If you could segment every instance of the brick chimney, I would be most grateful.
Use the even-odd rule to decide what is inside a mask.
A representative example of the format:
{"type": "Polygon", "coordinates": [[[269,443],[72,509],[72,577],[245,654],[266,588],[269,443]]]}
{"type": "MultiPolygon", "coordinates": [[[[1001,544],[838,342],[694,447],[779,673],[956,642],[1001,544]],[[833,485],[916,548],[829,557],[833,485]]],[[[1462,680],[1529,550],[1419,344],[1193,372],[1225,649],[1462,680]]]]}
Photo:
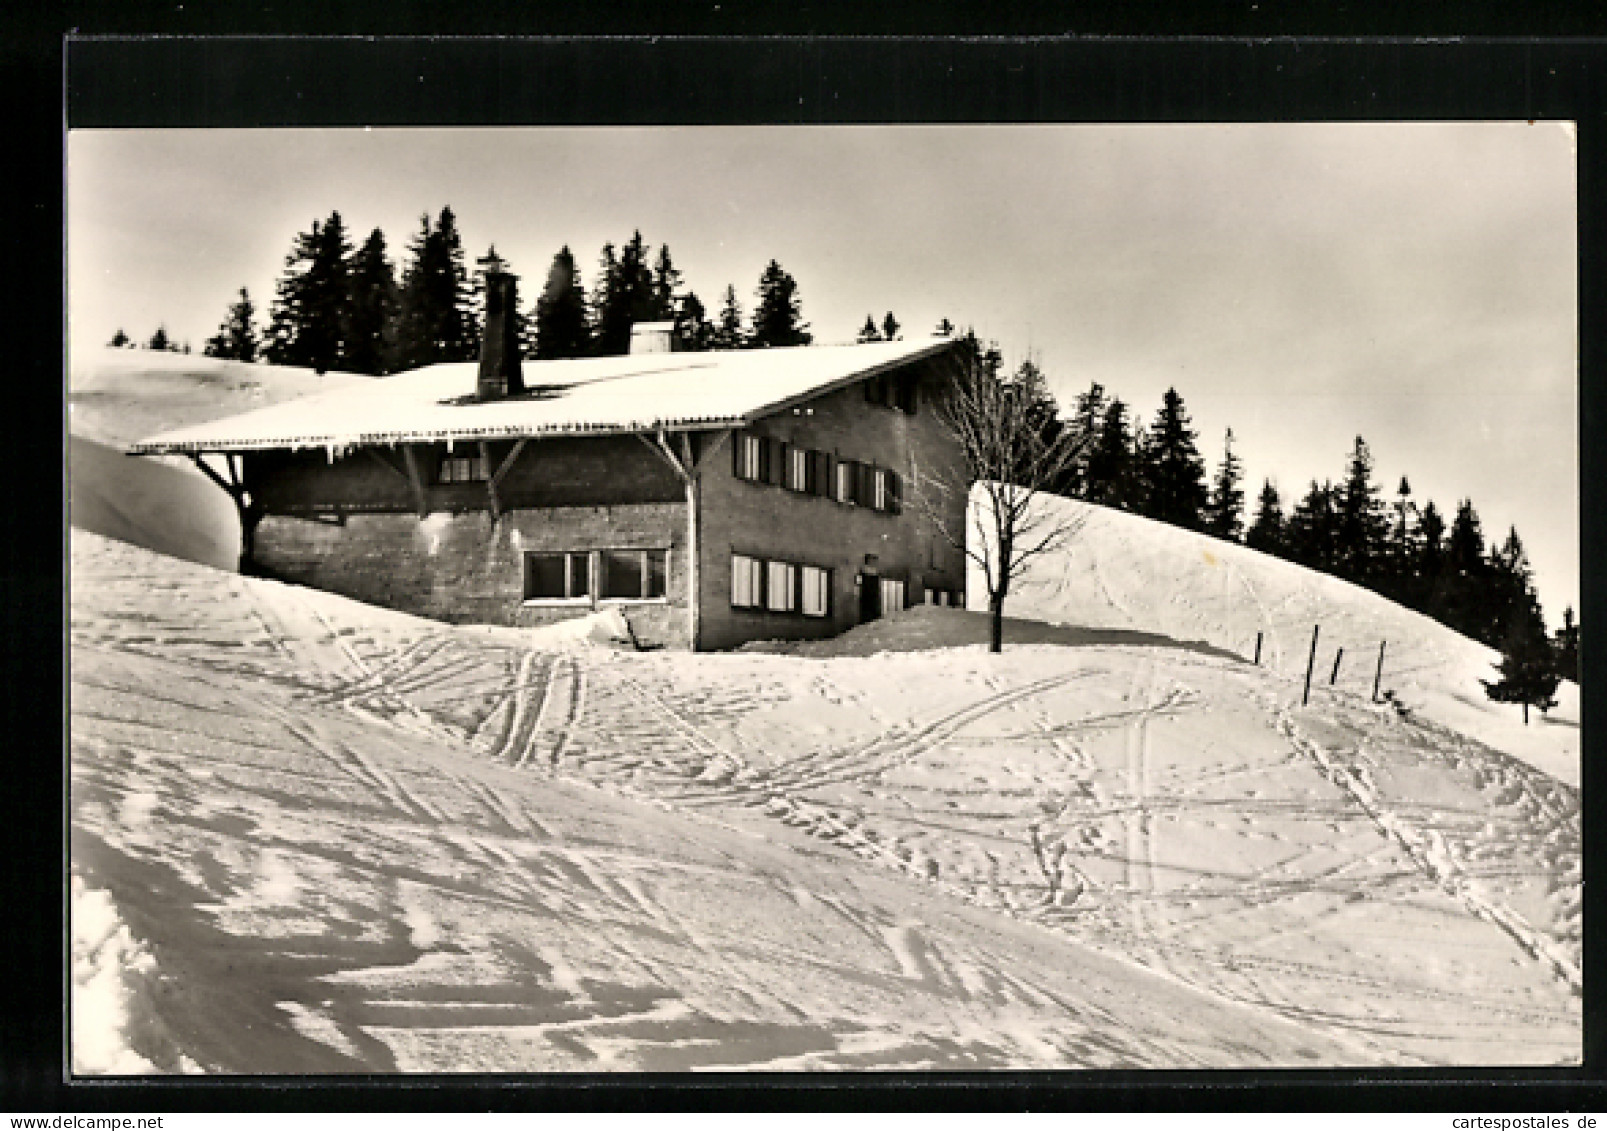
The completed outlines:
{"type": "Polygon", "coordinates": [[[485,273],[486,316],[483,331],[476,394],[480,400],[496,399],[524,393],[517,327],[517,277],[505,271],[503,262],[496,254],[493,246],[485,257],[477,261],[485,273]]]}

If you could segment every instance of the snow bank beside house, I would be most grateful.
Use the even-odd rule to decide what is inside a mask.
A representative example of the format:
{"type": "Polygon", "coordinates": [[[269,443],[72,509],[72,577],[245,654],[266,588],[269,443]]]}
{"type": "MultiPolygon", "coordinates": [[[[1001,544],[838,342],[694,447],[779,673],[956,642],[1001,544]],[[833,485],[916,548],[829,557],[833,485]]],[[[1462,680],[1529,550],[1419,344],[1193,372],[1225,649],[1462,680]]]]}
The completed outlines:
{"type": "Polygon", "coordinates": [[[112,447],[74,435],[68,438],[69,520],[77,528],[180,559],[232,571],[237,568],[240,550],[240,526],[232,499],[197,471],[128,455],[112,447]]]}
{"type": "MultiPolygon", "coordinates": [[[[1206,643],[1252,660],[1258,632],[1262,634],[1261,666],[1285,679],[1297,697],[1304,679],[1314,625],[1319,628],[1312,694],[1370,698],[1381,644],[1385,647],[1380,691],[1390,691],[1410,712],[1526,761],[1572,785],[1579,783],[1579,687],[1567,681],[1557,690],[1558,707],[1524,727],[1521,706],[1489,702],[1479,679],[1494,679],[1499,653],[1426,617],[1348,582],[1239,545],[1078,500],[1043,495],[1036,503],[1080,525],[1060,549],[1031,560],[1022,577],[1013,583],[1005,611],[1014,617],[1078,627],[1137,630],[1206,643]],[[1337,682],[1328,685],[1339,648],[1343,649],[1337,682]]],[[[986,585],[974,562],[967,582],[970,608],[986,608],[986,585]]],[[[986,494],[973,491],[972,506],[986,505],[986,494]]]]}

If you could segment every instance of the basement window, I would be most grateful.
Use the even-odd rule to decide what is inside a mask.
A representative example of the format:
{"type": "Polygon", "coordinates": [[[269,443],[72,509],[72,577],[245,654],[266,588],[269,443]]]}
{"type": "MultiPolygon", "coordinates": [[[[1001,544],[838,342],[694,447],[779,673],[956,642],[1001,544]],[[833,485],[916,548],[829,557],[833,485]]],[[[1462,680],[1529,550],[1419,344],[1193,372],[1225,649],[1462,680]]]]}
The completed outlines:
{"type": "Polygon", "coordinates": [[[651,600],[662,599],[666,597],[667,549],[648,549],[644,550],[606,550],[599,553],[599,598],[606,600],[651,600]]]}
{"type": "Polygon", "coordinates": [[[590,599],[590,554],[586,552],[527,552],[524,556],[524,600],[529,601],[569,601],[590,599]]]}

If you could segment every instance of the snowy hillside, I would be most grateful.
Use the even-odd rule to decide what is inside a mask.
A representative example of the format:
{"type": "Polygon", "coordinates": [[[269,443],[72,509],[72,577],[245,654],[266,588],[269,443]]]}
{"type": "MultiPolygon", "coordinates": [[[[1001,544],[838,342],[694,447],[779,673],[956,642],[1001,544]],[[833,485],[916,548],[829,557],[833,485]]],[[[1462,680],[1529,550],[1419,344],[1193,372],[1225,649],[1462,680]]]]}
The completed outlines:
{"type": "MultiPolygon", "coordinates": [[[[1578,791],[1488,747],[1344,694],[1291,702],[1287,676],[1151,634],[1123,639],[841,656],[637,653],[610,646],[605,618],[563,638],[435,624],[307,590],[195,566],[75,531],[71,615],[71,762],[75,1047],[79,1071],[293,1071],[1076,1067],[1575,1063],[1581,1054],[1578,791]]],[[[926,608],[876,625],[882,645],[975,632],[976,613],[926,608]]]]}
{"type": "Polygon", "coordinates": [[[240,526],[232,500],[187,460],[126,456],[127,444],[166,428],[199,423],[372,378],[335,373],[320,375],[308,369],[255,364],[147,350],[105,348],[76,352],[71,359],[67,392],[70,439],[68,452],[69,516],[72,526],[182,559],[225,569],[235,569],[240,549],[240,526]]]}
{"type": "MultiPolygon", "coordinates": [[[[1319,627],[1313,696],[1328,695],[1337,649],[1343,649],[1335,691],[1345,697],[1370,699],[1381,643],[1385,644],[1381,691],[1392,691],[1413,713],[1524,760],[1570,784],[1579,784],[1580,710],[1578,685],[1565,681],[1557,691],[1558,707],[1523,726],[1522,707],[1490,702],[1479,679],[1494,679],[1498,653],[1423,616],[1345,581],[1241,546],[1122,512],[1069,499],[1042,495],[1033,505],[1050,508],[1081,524],[1061,550],[1032,560],[1025,575],[1013,584],[1005,610],[1013,617],[1088,628],[1135,629],[1212,645],[1252,659],[1258,632],[1263,633],[1262,666],[1292,681],[1304,681],[1314,624],[1319,627]]],[[[975,564],[967,586],[972,609],[986,609],[986,588],[975,564]]]]}

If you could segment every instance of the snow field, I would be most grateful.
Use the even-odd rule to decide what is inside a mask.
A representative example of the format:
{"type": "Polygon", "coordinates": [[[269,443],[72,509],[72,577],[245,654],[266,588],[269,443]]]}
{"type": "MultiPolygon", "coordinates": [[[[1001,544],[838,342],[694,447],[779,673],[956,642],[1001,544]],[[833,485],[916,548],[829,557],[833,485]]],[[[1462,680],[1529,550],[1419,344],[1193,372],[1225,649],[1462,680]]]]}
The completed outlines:
{"type": "MultiPolygon", "coordinates": [[[[1521,706],[1489,702],[1479,679],[1494,679],[1498,653],[1423,616],[1340,579],[1238,545],[1115,510],[1055,496],[1040,496],[1032,505],[1081,525],[1061,548],[1030,561],[1022,577],[1013,583],[1005,610],[1014,617],[1082,628],[1136,629],[1215,646],[1251,660],[1258,632],[1262,634],[1262,666],[1289,681],[1297,700],[1305,675],[1314,626],[1320,626],[1311,695],[1370,701],[1381,641],[1385,646],[1380,692],[1391,691],[1411,712],[1519,758],[1577,788],[1579,781],[1579,687],[1566,680],[1557,691],[1558,706],[1524,727],[1521,706]],[[1343,648],[1338,679],[1330,686],[1337,649],[1343,648]]],[[[967,587],[973,609],[986,608],[986,585],[974,562],[967,587]]],[[[972,507],[987,505],[985,492],[973,492],[972,507]]]]}
{"type": "MultiPolygon", "coordinates": [[[[75,532],[72,603],[74,850],[143,923],[160,977],[195,989],[149,1005],[200,1065],[226,1070],[964,1067],[1577,1062],[1580,1053],[1578,792],[1487,746],[1349,695],[1323,695],[1302,711],[1284,675],[1218,656],[1166,645],[1025,646],[816,659],[747,653],[693,656],[554,646],[531,633],[446,627],[321,594],[204,569],[75,532]],[[218,1025],[220,994],[245,1032],[218,1025]]],[[[924,609],[881,630],[969,631],[974,613],[924,609]]]]}

